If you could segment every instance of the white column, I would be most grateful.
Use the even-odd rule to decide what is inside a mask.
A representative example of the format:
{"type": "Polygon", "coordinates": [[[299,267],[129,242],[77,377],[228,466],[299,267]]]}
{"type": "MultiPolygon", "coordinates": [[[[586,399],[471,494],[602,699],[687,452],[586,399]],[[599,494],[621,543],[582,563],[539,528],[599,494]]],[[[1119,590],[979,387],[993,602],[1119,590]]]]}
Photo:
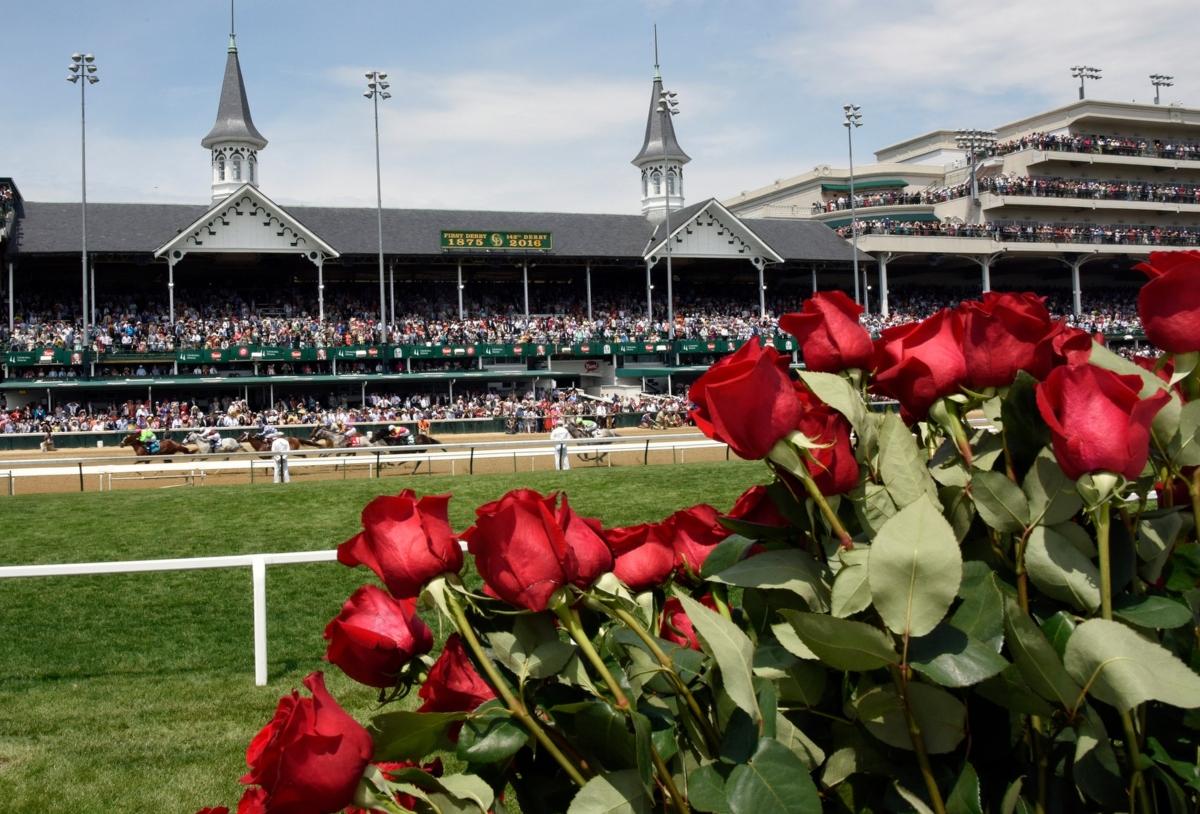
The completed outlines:
{"type": "Polygon", "coordinates": [[[816,294],[818,290],[816,265],[812,263],[811,270],[811,284],[812,294],[816,294]]]}
{"type": "Polygon", "coordinates": [[[765,297],[766,285],[765,286],[764,271],[765,263],[757,263],[758,277],[759,298],[760,312],[760,319],[766,319],[765,297]]]}
{"type": "Polygon", "coordinates": [[[324,288],[323,277],[323,262],[324,258],[323,254],[319,254],[315,262],[317,267],[318,289],[319,321],[324,323],[324,301],[323,292],[324,288]]]}
{"type": "Polygon", "coordinates": [[[646,260],[646,285],[647,307],[647,319],[648,323],[652,323],[653,319],[652,310],[652,280],[651,275],[652,261],[646,260]]]}
{"type": "Polygon", "coordinates": [[[587,301],[587,315],[590,322],[593,318],[592,293],[590,263],[585,266],[586,293],[587,301]]]}
{"type": "Polygon", "coordinates": [[[457,286],[458,306],[459,320],[465,319],[464,304],[464,289],[462,273],[462,265],[460,260],[457,265],[457,286]]]}
{"type": "Polygon", "coordinates": [[[992,257],[989,255],[984,257],[980,260],[981,272],[981,285],[983,294],[991,291],[990,268],[992,257]]]}
{"type": "Polygon", "coordinates": [[[255,682],[257,686],[266,686],[268,677],[267,668],[267,626],[265,558],[261,556],[254,556],[251,563],[253,596],[253,627],[255,674],[255,682]]]}
{"type": "Polygon", "coordinates": [[[14,287],[14,264],[11,260],[8,264],[8,322],[10,335],[14,328],[15,322],[14,287]]]}
{"type": "Polygon", "coordinates": [[[522,265],[524,301],[524,309],[525,317],[528,318],[530,313],[529,302],[528,279],[528,266],[527,261],[523,260],[522,265]]]}
{"type": "Polygon", "coordinates": [[[174,292],[174,266],[176,261],[168,253],[168,285],[169,307],[169,315],[170,321],[173,325],[175,321],[174,292]]]}
{"type": "Polygon", "coordinates": [[[879,282],[880,290],[879,299],[881,316],[887,318],[890,314],[888,278],[887,275],[887,265],[891,255],[887,252],[881,252],[877,257],[879,269],[879,282]]]}
{"type": "Polygon", "coordinates": [[[90,292],[89,301],[91,316],[91,323],[95,331],[96,319],[95,281],[96,279],[96,262],[93,257],[91,264],[90,273],[90,292]]]}
{"type": "Polygon", "coordinates": [[[1072,296],[1073,313],[1077,318],[1081,313],[1082,309],[1081,300],[1081,291],[1080,268],[1087,258],[1081,257],[1071,262],[1070,266],[1071,270],[1072,296]]]}
{"type": "Polygon", "coordinates": [[[394,279],[394,261],[389,263],[389,289],[390,311],[390,320],[389,325],[394,326],[396,322],[395,315],[395,302],[394,279]]]}

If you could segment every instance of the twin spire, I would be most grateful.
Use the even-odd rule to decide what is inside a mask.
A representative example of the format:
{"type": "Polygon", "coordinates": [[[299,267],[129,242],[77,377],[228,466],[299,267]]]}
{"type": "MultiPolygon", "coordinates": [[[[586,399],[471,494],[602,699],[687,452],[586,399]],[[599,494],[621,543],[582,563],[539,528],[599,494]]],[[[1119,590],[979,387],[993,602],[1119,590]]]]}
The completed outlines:
{"type": "Polygon", "coordinates": [[[666,103],[658,58],[657,35],[655,26],[655,60],[651,97],[643,145],[631,163],[642,171],[642,212],[653,224],[664,220],[668,211],[674,211],[683,207],[683,165],[689,162],[690,158],[679,145],[673,128],[672,115],[666,103]]]}

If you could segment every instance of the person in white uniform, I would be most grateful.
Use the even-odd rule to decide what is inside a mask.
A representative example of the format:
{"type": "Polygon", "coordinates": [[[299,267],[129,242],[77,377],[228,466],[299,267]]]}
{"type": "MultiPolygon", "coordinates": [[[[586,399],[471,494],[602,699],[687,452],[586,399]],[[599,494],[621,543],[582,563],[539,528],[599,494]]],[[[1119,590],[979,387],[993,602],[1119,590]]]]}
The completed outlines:
{"type": "Polygon", "coordinates": [[[555,470],[570,470],[570,465],[566,442],[571,439],[570,433],[563,424],[560,418],[556,423],[549,436],[551,441],[555,442],[555,470]]]}
{"type": "Polygon", "coordinates": [[[274,483],[290,483],[290,474],[288,466],[288,453],[291,447],[286,436],[276,432],[271,443],[271,452],[275,455],[274,483]]]}

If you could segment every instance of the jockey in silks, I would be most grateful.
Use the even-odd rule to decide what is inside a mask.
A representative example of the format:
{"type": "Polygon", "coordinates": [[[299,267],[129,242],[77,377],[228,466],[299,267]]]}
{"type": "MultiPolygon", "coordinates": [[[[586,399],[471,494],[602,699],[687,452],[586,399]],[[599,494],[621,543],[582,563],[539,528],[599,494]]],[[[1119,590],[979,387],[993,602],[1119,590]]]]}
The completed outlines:
{"type": "Polygon", "coordinates": [[[400,425],[389,425],[388,430],[388,437],[389,443],[396,444],[404,443],[411,444],[415,442],[407,428],[400,425]]]}
{"type": "Polygon", "coordinates": [[[152,454],[157,453],[159,446],[159,442],[153,430],[148,426],[141,430],[139,434],[138,441],[146,447],[148,453],[152,454]]]}
{"type": "Polygon", "coordinates": [[[200,441],[208,444],[212,453],[216,453],[222,437],[218,429],[214,426],[209,426],[199,435],[200,441]]]}
{"type": "Polygon", "coordinates": [[[272,424],[268,420],[265,415],[261,419],[261,424],[259,436],[261,439],[269,444],[276,437],[280,435],[280,431],[272,424]]]}

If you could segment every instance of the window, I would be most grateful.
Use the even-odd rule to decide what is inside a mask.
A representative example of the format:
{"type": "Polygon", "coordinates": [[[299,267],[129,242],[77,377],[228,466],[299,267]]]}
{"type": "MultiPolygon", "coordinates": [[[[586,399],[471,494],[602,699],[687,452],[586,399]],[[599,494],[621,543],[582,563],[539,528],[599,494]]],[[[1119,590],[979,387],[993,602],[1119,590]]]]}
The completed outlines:
{"type": "Polygon", "coordinates": [[[248,179],[250,183],[255,183],[255,175],[256,161],[252,158],[248,160],[248,179]]]}
{"type": "Polygon", "coordinates": [[[241,181],[241,156],[235,155],[232,160],[232,180],[237,181],[241,181]]]}
{"type": "Polygon", "coordinates": [[[645,172],[643,172],[642,177],[642,191],[643,197],[646,197],[648,194],[648,188],[649,184],[648,179],[648,174],[645,172]]]}
{"type": "Polygon", "coordinates": [[[655,170],[652,174],[652,182],[655,196],[662,194],[662,177],[659,171],[655,170]]]}
{"type": "Polygon", "coordinates": [[[676,195],[677,193],[676,175],[674,171],[670,171],[667,175],[667,181],[668,195],[676,195]]]}
{"type": "Polygon", "coordinates": [[[224,181],[226,177],[226,169],[224,156],[218,159],[217,168],[218,181],[224,181]]]}

